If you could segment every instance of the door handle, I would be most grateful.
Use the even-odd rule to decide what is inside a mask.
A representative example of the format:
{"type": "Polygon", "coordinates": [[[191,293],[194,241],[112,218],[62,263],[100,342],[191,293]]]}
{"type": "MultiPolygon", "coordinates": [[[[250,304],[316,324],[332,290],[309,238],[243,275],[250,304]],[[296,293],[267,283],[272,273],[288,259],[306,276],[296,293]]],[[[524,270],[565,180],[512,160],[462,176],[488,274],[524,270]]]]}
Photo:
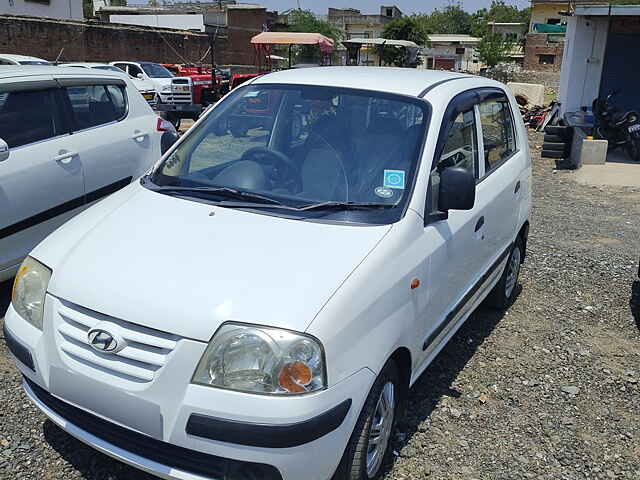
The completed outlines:
{"type": "Polygon", "coordinates": [[[478,220],[475,226],[475,232],[478,232],[483,226],[485,222],[485,220],[484,216],[481,216],[478,220]]]}
{"type": "Polygon", "coordinates": [[[517,194],[519,191],[521,187],[521,182],[519,181],[518,180],[515,186],[514,193],[515,194],[517,194]]]}
{"type": "Polygon", "coordinates": [[[53,160],[60,163],[64,164],[68,164],[72,161],[73,157],[77,156],[78,154],[77,152],[62,150],[59,153],[53,157],[53,160]]]}
{"type": "Polygon", "coordinates": [[[149,134],[145,132],[135,131],[131,138],[135,141],[138,142],[142,142],[149,134]]]}

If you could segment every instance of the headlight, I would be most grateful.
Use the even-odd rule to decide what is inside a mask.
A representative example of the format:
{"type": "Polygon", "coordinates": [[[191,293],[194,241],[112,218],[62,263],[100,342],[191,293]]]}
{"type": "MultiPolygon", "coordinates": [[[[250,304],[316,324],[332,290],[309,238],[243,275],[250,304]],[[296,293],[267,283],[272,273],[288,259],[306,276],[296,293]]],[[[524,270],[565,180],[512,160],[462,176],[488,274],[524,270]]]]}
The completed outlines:
{"type": "Polygon", "coordinates": [[[170,92],[171,90],[171,85],[166,85],[161,88],[162,93],[163,92],[170,92]]]}
{"type": "Polygon", "coordinates": [[[325,389],[326,379],[323,350],[319,342],[313,337],[280,329],[239,324],[227,323],[217,331],[207,348],[192,378],[192,383],[245,392],[280,395],[302,394],[325,389]]]}
{"type": "Polygon", "coordinates": [[[24,319],[38,329],[42,330],[42,326],[45,296],[49,281],[52,273],[50,269],[31,257],[27,257],[23,262],[15,278],[12,294],[12,305],[16,312],[24,319]]]}

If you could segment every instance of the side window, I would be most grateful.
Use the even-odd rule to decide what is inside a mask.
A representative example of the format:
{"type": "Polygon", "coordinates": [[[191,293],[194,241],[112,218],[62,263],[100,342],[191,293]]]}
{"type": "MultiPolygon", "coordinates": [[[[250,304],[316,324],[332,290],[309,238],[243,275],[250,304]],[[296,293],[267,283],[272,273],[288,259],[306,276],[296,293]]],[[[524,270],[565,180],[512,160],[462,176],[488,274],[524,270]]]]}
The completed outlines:
{"type": "Polygon", "coordinates": [[[131,64],[129,65],[128,66],[128,71],[129,75],[133,77],[137,77],[137,75],[143,73],[142,69],[136,65],[131,64]]]}
{"type": "Polygon", "coordinates": [[[9,92],[0,94],[0,137],[5,140],[10,148],[14,148],[50,138],[62,133],[61,122],[53,94],[53,90],[48,89],[44,90],[37,90],[17,92],[9,92]]]}
{"type": "Polygon", "coordinates": [[[479,111],[483,137],[484,151],[485,177],[499,166],[516,151],[513,118],[509,103],[506,97],[487,100],[479,104],[479,111]]]}
{"type": "Polygon", "coordinates": [[[474,110],[475,109],[471,108],[466,111],[457,114],[453,122],[449,127],[446,140],[440,157],[435,163],[430,177],[431,185],[431,213],[437,212],[439,188],[440,182],[440,172],[446,168],[456,166],[463,167],[474,173],[474,177],[478,180],[478,148],[477,127],[474,110]]]}
{"type": "Polygon", "coordinates": [[[76,124],[76,130],[81,130],[117,121],[122,119],[126,111],[126,99],[122,88],[117,86],[97,85],[87,85],[89,86],[66,87],[65,89],[71,104],[76,124]]]}
{"type": "Polygon", "coordinates": [[[124,71],[125,72],[127,72],[127,64],[119,63],[115,63],[117,64],[113,65],[120,69],[124,71]]]}

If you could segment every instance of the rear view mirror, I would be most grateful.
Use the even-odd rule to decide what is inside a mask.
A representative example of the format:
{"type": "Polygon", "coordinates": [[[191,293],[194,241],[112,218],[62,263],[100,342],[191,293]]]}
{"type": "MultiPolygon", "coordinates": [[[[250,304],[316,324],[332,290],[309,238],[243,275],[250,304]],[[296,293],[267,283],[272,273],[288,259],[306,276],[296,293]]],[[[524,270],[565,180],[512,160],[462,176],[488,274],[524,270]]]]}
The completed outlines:
{"type": "Polygon", "coordinates": [[[467,169],[460,167],[450,167],[443,170],[440,174],[440,180],[438,202],[438,209],[443,212],[451,210],[470,210],[474,207],[476,189],[475,178],[472,172],[467,169]]]}
{"type": "Polygon", "coordinates": [[[10,154],[10,150],[8,145],[4,140],[0,138],[0,162],[4,161],[8,159],[10,154]]]}

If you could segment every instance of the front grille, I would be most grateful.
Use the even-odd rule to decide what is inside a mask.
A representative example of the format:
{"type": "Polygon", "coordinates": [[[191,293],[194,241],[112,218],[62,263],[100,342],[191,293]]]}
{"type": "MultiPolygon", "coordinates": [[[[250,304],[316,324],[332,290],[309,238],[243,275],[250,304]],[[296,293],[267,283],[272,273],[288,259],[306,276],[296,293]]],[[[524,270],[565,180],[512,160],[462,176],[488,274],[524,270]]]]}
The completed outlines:
{"type": "Polygon", "coordinates": [[[60,299],[58,308],[57,333],[57,342],[61,351],[72,359],[90,367],[136,382],[152,382],[157,371],[166,364],[169,356],[176,346],[180,337],[123,321],[98,313],[60,299]],[[126,340],[126,347],[117,353],[111,354],[96,351],[89,344],[88,331],[101,323],[106,326],[106,330],[112,329],[126,340]]]}
{"type": "Polygon", "coordinates": [[[188,449],[164,442],[114,424],[71,405],[55,397],[25,377],[24,379],[37,399],[58,415],[77,427],[114,446],[136,455],[169,467],[218,480],[282,480],[282,476],[276,468],[269,465],[239,461],[215,456],[188,449]]]}
{"type": "Polygon", "coordinates": [[[175,93],[175,92],[169,95],[168,95],[165,101],[167,103],[180,103],[191,104],[192,102],[192,98],[190,93],[175,93]]]}

